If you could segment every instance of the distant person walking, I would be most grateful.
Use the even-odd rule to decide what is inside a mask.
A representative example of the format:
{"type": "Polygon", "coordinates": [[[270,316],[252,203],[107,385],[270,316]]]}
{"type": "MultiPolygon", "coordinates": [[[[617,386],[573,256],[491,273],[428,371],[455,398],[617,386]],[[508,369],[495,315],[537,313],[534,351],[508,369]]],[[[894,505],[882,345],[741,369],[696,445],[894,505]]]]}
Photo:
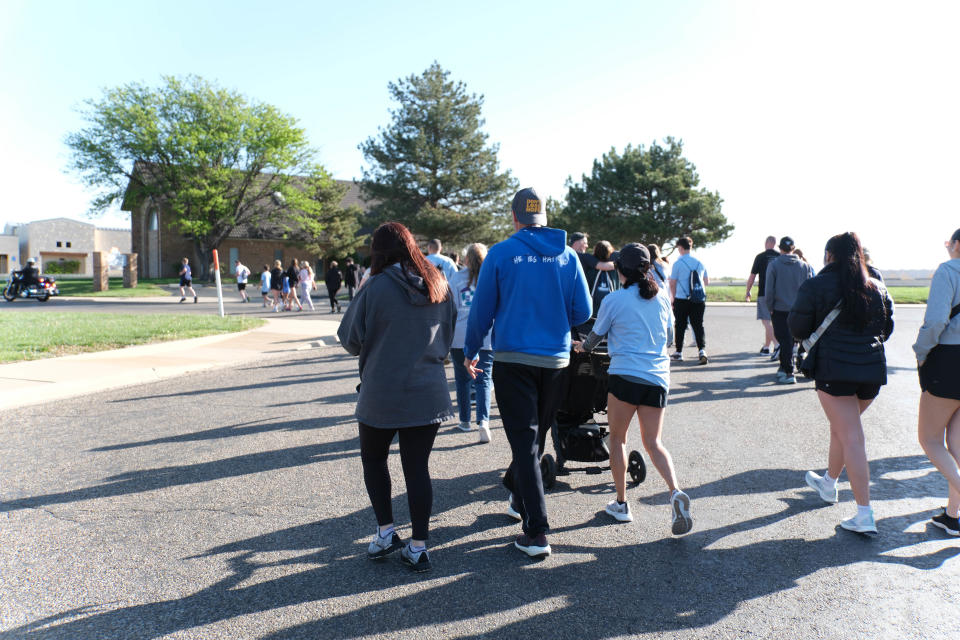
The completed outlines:
{"type": "Polygon", "coordinates": [[[571,345],[570,327],[584,323],[591,316],[591,301],[583,270],[572,248],[566,247],[566,234],[561,230],[548,228],[543,202],[532,188],[525,188],[515,194],[512,205],[515,234],[491,248],[481,268],[468,321],[464,349],[465,365],[472,375],[478,375],[479,354],[485,337],[493,326],[494,363],[492,376],[505,433],[511,447],[512,459],[502,482],[511,493],[510,515],[522,521],[523,534],[516,539],[515,546],[529,556],[544,557],[552,553],[545,534],[549,529],[539,462],[546,434],[553,423],[560,400],[562,371],[568,364],[571,345]]]}
{"type": "Polygon", "coordinates": [[[622,247],[616,262],[622,288],[611,293],[602,302],[594,328],[577,350],[589,352],[600,342],[602,336],[607,335],[610,358],[607,409],[610,431],[610,461],[617,497],[606,506],[606,513],[622,523],[633,519],[626,497],[627,452],[626,437],[633,415],[637,417],[644,446],[658,471],[668,486],[672,511],[672,531],[676,536],[689,532],[692,526],[689,497],[679,487],[671,455],[660,441],[669,385],[670,363],[668,353],[674,330],[670,303],[666,295],[658,295],[659,288],[652,274],[649,249],[640,244],[632,243],[622,247]]]}
{"type": "Polygon", "coordinates": [[[179,302],[182,303],[186,300],[185,292],[189,291],[193,297],[195,304],[198,300],[198,296],[192,285],[192,273],[188,258],[184,257],[181,262],[182,264],[179,274],[180,280],[180,288],[181,298],[179,302]]]}
{"type": "Polygon", "coordinates": [[[285,274],[289,284],[289,288],[284,291],[287,300],[286,309],[292,312],[294,303],[298,306],[298,311],[302,311],[303,307],[299,299],[298,289],[300,269],[298,260],[293,258],[285,274]]]}
{"type": "Polygon", "coordinates": [[[569,236],[570,246],[576,253],[588,283],[588,288],[591,288],[599,272],[612,272],[615,268],[613,262],[609,260],[601,260],[589,252],[589,236],[583,232],[574,232],[569,236]]]}
{"type": "Polygon", "coordinates": [[[705,339],[704,322],[706,295],[705,288],[709,283],[707,271],[703,264],[691,255],[693,240],[689,237],[682,237],[677,242],[677,249],[681,256],[673,266],[669,280],[675,320],[675,337],[676,351],[670,358],[677,361],[682,360],[682,348],[688,322],[693,330],[698,349],[699,364],[704,365],[709,362],[705,349],[705,339]]]}
{"type": "Polygon", "coordinates": [[[417,573],[431,569],[431,561],[426,547],[433,496],[428,461],[439,425],[453,415],[444,365],[452,340],[457,310],[443,276],[422,256],[411,233],[400,223],[388,222],[375,229],[371,242],[371,278],[348,307],[337,334],[346,352],[359,356],[360,386],[356,409],[364,480],[378,526],[367,551],[370,559],[379,559],[401,548],[401,559],[417,573]],[[413,532],[409,543],[404,545],[394,526],[391,485],[387,461],[393,438],[397,436],[413,532]]]}
{"type": "Polygon", "coordinates": [[[866,266],[869,276],[878,280],[884,282],[883,276],[879,269],[876,268],[873,264],[870,253],[868,249],[865,248],[863,249],[865,261],[866,266]]]}
{"type": "Polygon", "coordinates": [[[270,302],[269,298],[271,290],[271,277],[269,265],[264,264],[260,275],[261,293],[263,301],[262,306],[267,307],[270,302]]]}
{"type": "Polygon", "coordinates": [[[765,331],[765,337],[764,344],[760,351],[760,355],[766,355],[775,358],[778,354],[778,343],[775,335],[770,312],[765,300],[766,269],[770,261],[776,259],[780,254],[774,249],[777,239],[773,236],[768,236],[765,241],[765,251],[755,256],[749,277],[746,284],[746,301],[749,302],[751,298],[751,291],[756,278],[758,282],[756,305],[756,318],[761,321],[765,331]]]}
{"type": "Polygon", "coordinates": [[[457,318],[450,356],[454,369],[457,401],[459,412],[459,430],[467,432],[471,430],[470,422],[471,412],[471,387],[475,393],[476,411],[476,419],[479,430],[479,441],[484,444],[490,441],[489,419],[491,402],[491,375],[493,363],[493,355],[490,332],[484,337],[478,355],[477,371],[472,379],[465,365],[464,346],[468,318],[476,292],[477,281],[482,264],[487,254],[487,246],[475,242],[467,247],[465,260],[467,268],[458,272],[450,281],[451,290],[457,305],[457,318]]]}
{"type": "Polygon", "coordinates": [[[859,240],[856,234],[848,232],[830,238],[825,249],[825,267],[814,277],[801,285],[788,321],[793,336],[799,340],[807,339],[816,331],[822,334],[814,347],[813,372],[819,399],[830,425],[830,441],[827,472],[822,477],[812,471],[806,473],[806,482],[828,503],[838,503],[837,479],[845,466],[857,506],[857,513],[851,518],[841,522],[841,527],[858,533],[877,534],[873,510],[870,505],[869,468],[866,453],[861,415],[872,403],[887,380],[884,344],[894,330],[894,305],[883,284],[868,277],[859,240]],[[826,321],[835,308],[838,312],[830,323],[826,321]]]}
{"type": "MultiPolygon", "coordinates": [[[[594,315],[598,312],[602,300],[618,286],[613,279],[615,276],[615,271],[595,271],[594,279],[592,283],[587,275],[588,285],[591,291],[594,315]]],[[[593,255],[597,259],[598,264],[611,262],[614,251],[612,244],[607,241],[599,241],[595,247],[593,255]]]]}
{"type": "Polygon", "coordinates": [[[958,519],[960,507],[960,410],[960,229],[956,229],[946,245],[950,259],[939,266],[932,279],[923,323],[913,348],[917,358],[922,392],[919,405],[919,441],[930,460],[946,479],[949,487],[947,505],[932,519],[932,523],[953,536],[960,536],[960,523],[958,519]]]}
{"type": "Polygon", "coordinates": [[[242,264],[239,260],[235,260],[235,273],[238,290],[241,296],[241,302],[244,303],[248,302],[246,290],[247,282],[249,276],[251,272],[249,268],[242,264]]]}
{"type": "Polygon", "coordinates": [[[316,309],[312,301],[312,290],[316,289],[313,270],[309,260],[302,260],[300,263],[299,282],[301,291],[301,302],[305,302],[312,312],[316,309]]]}
{"type": "Polygon", "coordinates": [[[445,278],[449,281],[458,270],[458,268],[451,259],[441,253],[442,249],[442,244],[440,240],[435,238],[429,241],[427,245],[427,254],[426,259],[442,271],[445,278]]]}
{"type": "Polygon", "coordinates": [[[772,319],[775,334],[779,347],[778,351],[780,365],[776,375],[776,382],[783,384],[795,384],[794,367],[794,352],[795,344],[788,325],[789,312],[792,309],[801,285],[813,276],[809,266],[794,254],[795,242],[788,236],[784,236],[779,242],[780,255],[769,261],[766,269],[764,302],[772,319]]]}
{"type": "Polygon", "coordinates": [[[356,287],[357,288],[361,278],[359,266],[355,264],[352,258],[348,257],[344,260],[343,281],[348,293],[348,300],[352,301],[356,287]]]}
{"type": "Polygon", "coordinates": [[[274,267],[271,271],[271,290],[273,294],[274,308],[274,312],[280,312],[285,301],[283,296],[284,280],[284,273],[282,268],[282,264],[280,260],[275,260],[274,267]]]}
{"type": "Polygon", "coordinates": [[[327,290],[331,309],[331,313],[337,313],[341,311],[341,305],[337,300],[337,296],[342,284],[342,275],[339,269],[337,261],[331,261],[325,275],[325,283],[327,290]]]}

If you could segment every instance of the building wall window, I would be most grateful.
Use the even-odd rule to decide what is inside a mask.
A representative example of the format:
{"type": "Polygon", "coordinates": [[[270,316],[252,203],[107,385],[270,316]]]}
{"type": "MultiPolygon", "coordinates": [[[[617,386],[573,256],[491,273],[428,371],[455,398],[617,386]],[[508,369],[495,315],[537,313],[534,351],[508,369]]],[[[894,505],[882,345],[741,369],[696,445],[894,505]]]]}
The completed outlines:
{"type": "Polygon", "coordinates": [[[275,249],[274,252],[274,260],[283,260],[283,250],[281,249],[275,249]]]}
{"type": "Polygon", "coordinates": [[[239,260],[239,249],[235,247],[229,248],[229,261],[228,266],[232,269],[235,262],[239,260]]]}
{"type": "MultiPolygon", "coordinates": [[[[71,247],[71,242],[69,241],[66,242],[66,247],[69,248],[71,247]]],[[[58,245],[59,247],[59,244],[58,245]]]]}
{"type": "Polygon", "coordinates": [[[158,213],[157,209],[152,209],[150,214],[149,225],[148,231],[158,231],[158,213]]]}
{"type": "Polygon", "coordinates": [[[55,246],[59,248],[62,247],[62,243],[61,241],[57,241],[55,246]]]}

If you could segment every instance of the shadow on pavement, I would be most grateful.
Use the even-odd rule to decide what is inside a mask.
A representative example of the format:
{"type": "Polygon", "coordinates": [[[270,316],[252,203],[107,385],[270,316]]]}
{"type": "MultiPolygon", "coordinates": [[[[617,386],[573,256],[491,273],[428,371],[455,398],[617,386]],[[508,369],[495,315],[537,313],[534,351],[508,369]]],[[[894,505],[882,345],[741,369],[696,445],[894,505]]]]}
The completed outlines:
{"type": "MultiPolygon", "coordinates": [[[[476,629],[475,634],[457,637],[562,637],[596,639],[707,626],[727,616],[746,601],[796,587],[799,581],[823,569],[863,562],[903,564],[918,570],[933,570],[960,553],[953,541],[924,555],[900,556],[889,552],[940,537],[910,525],[930,514],[911,514],[879,520],[881,535],[873,540],[840,530],[826,538],[807,540],[791,537],[732,546],[724,538],[759,527],[790,526],[783,521],[812,509],[812,500],[785,496],[779,511],[678,538],[665,538],[646,543],[607,547],[563,543],[563,532],[606,525],[594,513],[578,524],[553,531],[554,556],[543,562],[530,562],[510,546],[518,527],[504,516],[490,513],[459,518],[459,524],[434,528],[434,571],[421,577],[410,574],[394,557],[377,564],[365,559],[365,541],[355,541],[373,522],[369,507],[329,520],[284,529],[210,549],[202,557],[225,555],[229,576],[186,597],[100,612],[87,608],[71,610],[0,634],[0,638],[71,638],[124,637],[155,638],[237,617],[313,602],[316,619],[266,636],[274,640],[290,638],[349,638],[429,628],[434,634],[455,623],[460,632],[476,629]],[[303,566],[303,570],[276,578],[270,568],[303,566]],[[355,607],[321,601],[375,593],[352,601],[355,607]]],[[[498,471],[434,481],[436,514],[461,506],[466,495],[473,501],[502,501],[498,471]]],[[[731,491],[768,492],[796,486],[801,471],[774,468],[748,482],[742,474],[690,489],[691,496],[719,495],[731,491]]],[[[876,472],[913,471],[927,461],[918,455],[875,461],[876,472]]],[[[896,481],[907,494],[916,494],[930,482],[924,477],[896,481]]]]}

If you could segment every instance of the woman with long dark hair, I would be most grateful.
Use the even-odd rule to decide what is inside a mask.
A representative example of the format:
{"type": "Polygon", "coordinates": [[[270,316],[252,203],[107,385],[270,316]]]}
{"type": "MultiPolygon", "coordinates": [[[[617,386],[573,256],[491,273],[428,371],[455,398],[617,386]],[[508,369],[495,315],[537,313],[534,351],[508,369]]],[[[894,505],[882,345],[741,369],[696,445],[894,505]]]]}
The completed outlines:
{"type": "Polygon", "coordinates": [[[689,496],[679,489],[671,455],[660,440],[669,384],[670,363],[667,349],[673,339],[673,315],[668,297],[660,293],[660,289],[651,272],[651,260],[648,248],[635,242],[623,247],[615,263],[622,287],[604,298],[592,331],[582,344],[574,346],[579,351],[591,351],[599,342],[602,336],[607,335],[610,356],[607,410],[610,433],[610,464],[616,490],[616,499],[607,505],[606,512],[620,522],[633,521],[625,493],[627,464],[626,437],[633,414],[637,414],[643,445],[671,493],[672,531],[676,536],[686,533],[692,528],[689,496]]]}
{"type": "Polygon", "coordinates": [[[960,536],[960,411],[960,310],[960,228],[945,243],[950,259],[939,266],[932,279],[923,323],[913,348],[917,357],[921,389],[918,429],[920,443],[930,460],[948,481],[949,488],[947,505],[930,522],[953,536],[960,536]]]}
{"type": "Polygon", "coordinates": [[[490,332],[485,336],[479,352],[476,377],[472,379],[465,366],[463,350],[467,323],[475,292],[480,269],[487,253],[487,247],[479,242],[467,246],[465,260],[467,268],[459,271],[450,278],[449,283],[453,295],[456,301],[458,314],[451,351],[451,358],[455,375],[456,395],[459,412],[459,430],[470,432],[471,401],[470,392],[471,386],[476,393],[476,419],[479,430],[479,441],[484,444],[490,441],[489,419],[491,400],[491,374],[493,363],[493,355],[490,332]]]}
{"type": "Polygon", "coordinates": [[[374,231],[371,242],[371,277],[350,303],[337,332],[342,345],[350,354],[359,356],[360,387],[356,410],[364,481],[379,526],[367,550],[370,559],[379,559],[401,548],[402,560],[417,572],[431,569],[426,544],[432,504],[432,489],[428,461],[439,425],[453,415],[444,364],[451,345],[457,309],[443,275],[425,259],[408,229],[398,222],[386,222],[374,231]],[[405,546],[394,528],[391,500],[391,481],[387,464],[390,444],[397,433],[412,527],[411,541],[405,546]]]}
{"type": "Polygon", "coordinates": [[[796,339],[805,340],[816,331],[822,334],[812,350],[812,368],[819,399],[830,425],[830,440],[827,471],[822,477],[812,471],[806,473],[806,482],[828,503],[838,503],[837,479],[845,466],[857,506],[856,516],[841,522],[843,529],[865,534],[877,534],[873,511],[870,505],[869,474],[861,415],[872,403],[887,380],[884,344],[894,329],[894,309],[892,300],[882,283],[868,276],[859,239],[855,233],[849,232],[831,237],[825,248],[824,267],[818,275],[802,284],[788,318],[789,328],[796,339]],[[835,308],[837,312],[827,327],[826,321],[835,308]]]}

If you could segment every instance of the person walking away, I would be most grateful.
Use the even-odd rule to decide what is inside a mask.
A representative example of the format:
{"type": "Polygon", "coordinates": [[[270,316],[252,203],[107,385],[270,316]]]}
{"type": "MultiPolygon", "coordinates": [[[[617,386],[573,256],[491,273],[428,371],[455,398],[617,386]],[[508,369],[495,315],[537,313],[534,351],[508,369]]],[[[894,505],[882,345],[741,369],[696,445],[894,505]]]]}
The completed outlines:
{"type": "Polygon", "coordinates": [[[885,282],[882,274],[873,264],[870,253],[868,249],[864,247],[863,250],[865,261],[866,266],[869,276],[878,280],[881,282],[885,282]]]}
{"type": "Polygon", "coordinates": [[[331,309],[331,313],[341,312],[341,306],[337,299],[337,295],[342,284],[342,275],[339,269],[337,261],[331,261],[325,275],[325,282],[330,302],[331,309]]]}
{"type": "Polygon", "coordinates": [[[674,328],[670,302],[660,291],[652,272],[651,256],[647,247],[637,243],[630,243],[622,248],[615,263],[622,286],[603,300],[593,329],[582,344],[574,344],[578,351],[590,352],[606,334],[610,356],[607,409],[610,432],[610,463],[617,497],[606,506],[606,512],[618,521],[629,522],[633,519],[626,497],[627,456],[626,437],[632,417],[637,416],[643,443],[653,463],[670,490],[673,535],[683,535],[692,529],[689,496],[679,489],[672,458],[661,439],[669,382],[670,363],[667,350],[672,341],[674,328]]]}
{"type": "Polygon", "coordinates": [[[251,270],[241,263],[240,260],[235,260],[235,274],[237,283],[237,287],[241,297],[241,302],[244,303],[248,302],[246,290],[247,281],[251,270]]]}
{"type": "Polygon", "coordinates": [[[960,401],[960,302],[960,229],[957,229],[946,244],[950,259],[939,266],[932,279],[923,323],[913,348],[917,358],[922,393],[919,404],[918,431],[920,444],[930,460],[946,479],[949,487],[947,504],[930,522],[953,536],[960,536],[960,523],[957,518],[960,507],[960,401]]]}
{"type": "Polygon", "coordinates": [[[690,254],[693,247],[693,240],[689,237],[682,237],[677,242],[677,249],[681,255],[672,268],[669,282],[675,320],[675,337],[676,351],[670,358],[677,361],[682,360],[682,351],[686,328],[688,322],[693,330],[698,349],[699,362],[702,366],[709,362],[705,349],[704,319],[706,295],[705,288],[709,283],[707,271],[703,264],[690,254]]]}
{"type": "Polygon", "coordinates": [[[468,320],[464,346],[464,363],[472,376],[478,375],[479,354],[484,338],[495,323],[496,329],[493,335],[494,359],[492,376],[499,410],[513,457],[502,481],[511,494],[509,514],[521,520],[523,533],[515,540],[515,546],[529,556],[544,557],[552,553],[546,537],[549,527],[539,463],[546,435],[554,421],[560,398],[563,370],[568,364],[571,345],[570,328],[590,319],[592,307],[584,273],[573,249],[566,246],[565,231],[548,228],[543,202],[531,187],[518,191],[511,204],[515,233],[491,248],[481,267],[468,320]]]}
{"type": "Polygon", "coordinates": [[[359,268],[357,264],[355,264],[352,258],[347,257],[344,263],[343,276],[344,284],[347,288],[348,292],[348,300],[352,301],[355,292],[360,280],[359,268]]]}
{"type": "Polygon", "coordinates": [[[360,387],[356,408],[364,482],[378,525],[368,549],[368,557],[377,560],[401,548],[401,560],[418,573],[432,568],[426,545],[433,497],[428,461],[439,426],[453,415],[443,361],[451,346],[457,309],[443,276],[421,254],[411,233],[400,223],[388,222],[375,229],[371,242],[371,279],[348,307],[337,332],[342,346],[349,354],[359,356],[360,387]],[[412,527],[411,540],[405,546],[395,528],[392,510],[391,480],[387,464],[390,446],[397,435],[412,527]]]}
{"type": "Polygon", "coordinates": [[[787,319],[801,285],[813,276],[808,265],[797,257],[794,252],[795,242],[788,236],[784,236],[779,242],[780,255],[768,262],[765,278],[765,295],[761,296],[772,320],[775,336],[778,343],[779,366],[776,376],[776,382],[783,384],[795,384],[794,367],[794,354],[795,344],[788,325],[787,319]]]}
{"type": "Polygon", "coordinates": [[[427,245],[427,254],[426,259],[442,271],[445,278],[449,281],[458,270],[456,266],[452,260],[441,253],[442,249],[442,244],[440,240],[435,238],[429,241],[427,245]]]}
{"type": "Polygon", "coordinates": [[[667,288],[667,284],[668,278],[667,273],[669,265],[665,257],[662,256],[660,247],[655,244],[648,244],[647,247],[651,257],[651,274],[654,278],[662,292],[666,294],[667,288]]]}
{"type": "MultiPolygon", "coordinates": [[[[587,277],[592,296],[592,302],[594,313],[598,310],[602,301],[614,288],[614,280],[613,282],[614,271],[603,271],[599,270],[595,272],[595,278],[593,282],[587,277]]],[[[597,243],[593,254],[599,263],[611,262],[614,251],[612,244],[605,240],[597,243]]]]}
{"type": "Polygon", "coordinates": [[[819,400],[830,425],[830,440],[827,471],[822,477],[812,471],[807,472],[805,480],[828,503],[838,503],[837,479],[845,466],[857,506],[856,515],[840,523],[844,529],[869,535],[877,534],[874,514],[870,504],[869,471],[861,416],[877,396],[887,380],[884,344],[894,330],[894,304],[883,284],[868,277],[858,235],[849,232],[831,237],[825,248],[825,267],[814,277],[801,285],[787,321],[793,336],[799,341],[808,338],[816,331],[823,332],[813,349],[812,369],[819,400]],[[840,312],[824,330],[825,320],[835,308],[840,312]]]}
{"type": "Polygon", "coordinates": [[[273,294],[274,311],[279,312],[285,302],[283,294],[284,274],[282,268],[282,264],[280,260],[274,260],[274,267],[271,271],[271,290],[273,294]]]}
{"type": "Polygon", "coordinates": [[[587,280],[588,288],[592,288],[593,283],[597,276],[598,272],[612,272],[615,268],[613,262],[608,260],[604,261],[599,260],[595,255],[589,253],[589,238],[587,234],[583,232],[575,232],[570,235],[570,246],[576,253],[587,280]]]}
{"type": "Polygon", "coordinates": [[[181,298],[179,302],[182,303],[186,300],[185,292],[188,290],[193,297],[195,303],[197,303],[198,299],[197,293],[192,286],[192,273],[188,258],[184,257],[182,260],[182,265],[179,272],[180,282],[180,288],[181,298]]]}
{"type": "Polygon", "coordinates": [[[287,310],[292,311],[294,303],[298,306],[298,311],[302,311],[303,307],[300,301],[297,291],[299,287],[299,277],[300,269],[298,260],[293,258],[286,272],[286,276],[289,282],[289,291],[286,291],[287,297],[287,310]]]}
{"type": "Polygon", "coordinates": [[[491,397],[491,374],[493,362],[493,355],[490,332],[484,336],[478,355],[477,373],[472,379],[465,365],[464,343],[469,313],[475,296],[477,281],[482,264],[487,254],[487,247],[479,242],[467,246],[465,259],[466,268],[457,272],[449,282],[452,294],[457,305],[457,318],[450,356],[454,369],[456,388],[456,396],[459,412],[459,430],[470,432],[471,402],[471,386],[475,392],[476,412],[476,419],[479,431],[479,443],[490,443],[491,436],[489,424],[491,397]]]}
{"type": "Polygon", "coordinates": [[[301,292],[301,303],[305,301],[309,307],[311,311],[315,310],[312,300],[311,291],[316,287],[312,268],[310,264],[309,260],[301,260],[300,265],[299,280],[301,292]]]}
{"type": "Polygon", "coordinates": [[[269,298],[271,290],[271,277],[269,265],[264,264],[260,276],[261,290],[262,300],[263,298],[262,306],[267,307],[269,303],[269,298]]]}
{"type": "Polygon", "coordinates": [[[765,300],[766,269],[770,261],[776,259],[780,254],[775,250],[776,240],[775,236],[768,236],[765,241],[765,251],[756,255],[746,285],[745,301],[750,302],[751,298],[751,292],[755,279],[758,283],[756,305],[757,319],[761,321],[765,332],[765,339],[764,344],[760,351],[761,355],[769,356],[774,360],[779,354],[779,344],[775,336],[770,312],[765,300]]]}

